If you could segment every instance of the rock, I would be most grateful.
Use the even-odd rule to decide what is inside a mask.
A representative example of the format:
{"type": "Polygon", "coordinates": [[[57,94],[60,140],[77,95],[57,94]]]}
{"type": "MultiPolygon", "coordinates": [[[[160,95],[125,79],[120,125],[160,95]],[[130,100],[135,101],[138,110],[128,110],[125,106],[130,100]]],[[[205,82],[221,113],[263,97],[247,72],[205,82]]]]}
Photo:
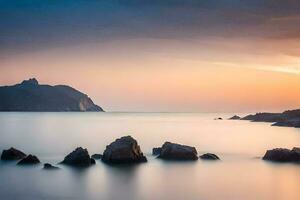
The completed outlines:
{"type": "Polygon", "coordinates": [[[95,159],[91,158],[91,165],[95,165],[96,163],[95,159]]]}
{"type": "Polygon", "coordinates": [[[160,155],[162,148],[160,147],[156,148],[153,148],[152,151],[152,155],[160,155]]]}
{"type": "Polygon", "coordinates": [[[263,158],[263,160],[267,160],[281,162],[300,162],[300,153],[299,148],[296,148],[296,147],[291,150],[282,148],[278,148],[270,150],[267,151],[263,158]]]}
{"type": "Polygon", "coordinates": [[[273,123],[272,126],[276,126],[287,127],[291,127],[300,128],[300,119],[293,119],[291,120],[286,120],[273,123]]]}
{"type": "Polygon", "coordinates": [[[16,164],[21,165],[26,165],[39,164],[40,162],[38,158],[34,155],[30,155],[32,154],[29,155],[21,160],[16,164]]]}
{"type": "Polygon", "coordinates": [[[26,154],[21,151],[16,149],[12,147],[11,148],[7,150],[3,150],[1,157],[1,160],[18,160],[22,159],[26,157],[26,154]]]}
{"type": "Polygon", "coordinates": [[[51,170],[55,170],[60,168],[55,166],[54,166],[48,163],[45,163],[44,165],[44,169],[51,170]]]}
{"type": "Polygon", "coordinates": [[[223,120],[223,118],[219,117],[217,118],[213,119],[215,120],[223,120]]]}
{"type": "Polygon", "coordinates": [[[34,77],[33,79],[25,80],[22,83],[10,86],[0,86],[0,111],[21,111],[44,112],[78,111],[85,112],[100,112],[104,110],[101,107],[95,104],[94,103],[91,98],[87,95],[69,86],[63,85],[57,85],[53,86],[47,85],[40,85],[34,77]]]}
{"type": "Polygon", "coordinates": [[[285,119],[283,115],[280,113],[257,113],[254,115],[248,115],[240,119],[243,120],[248,120],[256,122],[274,122],[281,121],[285,119]]]}
{"type": "Polygon", "coordinates": [[[90,166],[94,160],[91,160],[90,156],[87,150],[88,149],[84,149],[81,147],[79,147],[74,150],[74,151],[67,155],[61,163],[64,164],[72,166],[90,166]]]}
{"type": "Polygon", "coordinates": [[[196,148],[184,145],[169,142],[165,142],[161,148],[161,152],[159,156],[157,157],[159,158],[167,160],[196,160],[198,159],[197,152],[196,148]]]}
{"type": "Polygon", "coordinates": [[[231,120],[240,120],[242,118],[236,115],[235,115],[230,118],[228,119],[231,120]]]}
{"type": "Polygon", "coordinates": [[[98,160],[102,158],[102,154],[93,154],[91,157],[96,160],[98,160]]]}
{"type": "Polygon", "coordinates": [[[216,155],[211,153],[207,153],[200,156],[200,158],[204,160],[220,160],[220,158],[216,155]]]}
{"type": "Polygon", "coordinates": [[[112,164],[132,163],[136,163],[147,162],[146,158],[143,154],[136,140],[130,136],[126,136],[120,138],[116,140],[106,147],[106,148],[103,154],[102,161],[112,164]]]}

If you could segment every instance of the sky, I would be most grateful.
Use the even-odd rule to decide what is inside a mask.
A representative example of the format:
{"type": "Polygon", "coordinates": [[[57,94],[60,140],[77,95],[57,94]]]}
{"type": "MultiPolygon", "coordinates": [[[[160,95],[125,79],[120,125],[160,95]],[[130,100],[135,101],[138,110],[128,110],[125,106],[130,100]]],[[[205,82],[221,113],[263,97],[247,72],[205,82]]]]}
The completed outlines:
{"type": "Polygon", "coordinates": [[[55,85],[60,84],[69,85],[87,94],[99,105],[108,111],[183,112],[236,112],[281,111],[288,109],[300,108],[300,1],[294,0],[120,0],[0,0],[0,85],[12,85],[32,77],[37,78],[41,84],[55,85]]]}

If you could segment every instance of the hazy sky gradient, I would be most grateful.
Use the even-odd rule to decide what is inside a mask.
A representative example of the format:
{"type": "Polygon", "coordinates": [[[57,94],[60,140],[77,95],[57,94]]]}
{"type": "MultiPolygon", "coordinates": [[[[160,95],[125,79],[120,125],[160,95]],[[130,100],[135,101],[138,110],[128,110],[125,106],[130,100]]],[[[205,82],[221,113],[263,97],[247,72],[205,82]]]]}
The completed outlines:
{"type": "Polygon", "coordinates": [[[14,84],[30,77],[37,77],[41,83],[58,84],[68,84],[89,94],[96,103],[111,111],[197,111],[213,112],[220,111],[229,112],[271,110],[281,110],[300,107],[300,30],[300,1],[294,0],[134,0],[0,0],[0,85],[14,84]]]}

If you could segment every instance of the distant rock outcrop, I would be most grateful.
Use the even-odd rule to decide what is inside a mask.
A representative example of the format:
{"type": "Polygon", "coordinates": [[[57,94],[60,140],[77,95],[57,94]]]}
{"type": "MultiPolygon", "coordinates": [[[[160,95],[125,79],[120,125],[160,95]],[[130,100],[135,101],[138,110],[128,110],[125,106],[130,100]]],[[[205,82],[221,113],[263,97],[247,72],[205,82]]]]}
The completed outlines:
{"type": "Polygon", "coordinates": [[[161,151],[158,157],[159,158],[167,160],[196,160],[198,159],[197,152],[196,148],[194,147],[178,144],[169,142],[166,142],[162,145],[161,150],[161,151]]]}
{"type": "Polygon", "coordinates": [[[292,150],[288,149],[281,148],[271,149],[273,150],[268,150],[265,154],[263,158],[263,160],[267,160],[279,162],[300,162],[300,148],[298,148],[294,147],[292,150]]]}
{"type": "Polygon", "coordinates": [[[289,110],[282,113],[257,113],[253,115],[248,115],[240,119],[243,120],[249,120],[255,122],[273,122],[272,126],[278,126],[291,127],[300,128],[300,109],[296,109],[298,110],[289,110]]]}
{"type": "Polygon", "coordinates": [[[94,154],[90,157],[96,160],[98,160],[102,158],[102,154],[94,154]]]}
{"type": "Polygon", "coordinates": [[[35,155],[31,155],[31,154],[21,160],[16,164],[21,165],[28,165],[39,164],[40,162],[40,161],[35,155]]]}
{"type": "Polygon", "coordinates": [[[92,100],[86,95],[68,86],[60,85],[53,86],[47,85],[40,85],[37,80],[33,78],[34,79],[25,80],[20,84],[15,85],[11,86],[4,86],[0,87],[0,111],[41,111],[50,112],[75,111],[103,111],[102,108],[94,104],[92,100]]]}
{"type": "Polygon", "coordinates": [[[147,162],[147,158],[143,155],[143,153],[140,148],[140,147],[135,139],[130,136],[126,136],[118,139],[113,142],[107,146],[103,154],[102,159],[103,162],[111,164],[136,163],[147,162]]]}
{"type": "Polygon", "coordinates": [[[72,166],[89,166],[93,164],[95,164],[95,160],[91,158],[87,150],[88,149],[84,149],[81,147],[79,147],[74,150],[74,151],[67,155],[61,163],[62,164],[64,164],[72,166]]]}
{"type": "Polygon", "coordinates": [[[60,168],[55,166],[54,166],[48,163],[46,163],[45,162],[44,167],[43,169],[50,170],[56,170],[60,168]]]}
{"type": "Polygon", "coordinates": [[[231,120],[240,120],[242,118],[240,116],[236,115],[235,115],[230,118],[228,119],[231,120]]]}
{"type": "Polygon", "coordinates": [[[12,147],[11,148],[7,150],[3,150],[1,157],[1,160],[18,160],[22,159],[26,157],[26,154],[21,151],[16,149],[12,147]]]}
{"type": "Polygon", "coordinates": [[[204,160],[220,160],[220,158],[216,155],[211,153],[207,153],[200,156],[200,158],[204,160]]]}

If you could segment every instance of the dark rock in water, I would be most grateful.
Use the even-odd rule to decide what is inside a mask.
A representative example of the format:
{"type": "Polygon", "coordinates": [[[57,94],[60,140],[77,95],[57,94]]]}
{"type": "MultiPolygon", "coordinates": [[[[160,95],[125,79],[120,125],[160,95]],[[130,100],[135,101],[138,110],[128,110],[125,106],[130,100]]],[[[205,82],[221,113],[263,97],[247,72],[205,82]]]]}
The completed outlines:
{"type": "Polygon", "coordinates": [[[204,160],[220,160],[220,158],[216,155],[211,153],[207,153],[200,156],[200,158],[204,160]]]}
{"type": "Polygon", "coordinates": [[[223,120],[223,118],[219,117],[217,118],[213,119],[215,120],[223,120]]]}
{"type": "Polygon", "coordinates": [[[39,111],[37,112],[45,111],[43,112],[52,111],[50,112],[59,111],[103,111],[102,108],[94,104],[92,100],[85,94],[71,87],[62,85],[51,86],[49,85],[43,85],[39,84],[37,80],[33,78],[34,79],[24,80],[21,84],[17,84],[12,86],[6,86],[0,87],[0,111],[39,111]]]}
{"type": "Polygon", "coordinates": [[[126,136],[120,138],[116,140],[106,147],[106,148],[103,154],[102,161],[112,164],[132,163],[136,163],[147,162],[146,158],[143,154],[136,140],[130,136],[126,136]]]}
{"type": "Polygon", "coordinates": [[[102,158],[102,154],[93,154],[91,157],[96,160],[98,160],[102,158]]]}
{"type": "Polygon", "coordinates": [[[282,113],[258,113],[254,115],[248,115],[240,119],[243,120],[248,120],[256,122],[275,122],[284,120],[284,117],[280,114],[282,113]]]}
{"type": "Polygon", "coordinates": [[[270,150],[267,151],[263,158],[263,160],[267,160],[281,162],[300,162],[300,149],[295,147],[291,151],[290,149],[278,148],[270,150]]]}
{"type": "Polygon", "coordinates": [[[11,148],[7,150],[3,150],[1,157],[1,160],[18,160],[22,159],[26,157],[26,154],[21,151],[16,149],[12,147],[11,148]]]}
{"type": "Polygon", "coordinates": [[[196,148],[184,145],[169,142],[165,142],[161,148],[161,152],[159,156],[157,157],[159,158],[167,160],[196,160],[198,159],[197,152],[196,148]]]}
{"type": "Polygon", "coordinates": [[[292,120],[288,120],[276,122],[273,124],[271,125],[274,126],[289,127],[291,127],[300,128],[300,119],[290,119],[292,120]]]}
{"type": "Polygon", "coordinates": [[[38,164],[40,163],[39,159],[35,156],[30,154],[31,155],[29,155],[21,160],[16,164],[20,165],[27,165],[38,164]]]}
{"type": "Polygon", "coordinates": [[[236,115],[235,115],[230,118],[228,119],[231,120],[240,120],[242,118],[236,115]]]}
{"type": "Polygon", "coordinates": [[[156,148],[153,148],[152,151],[152,155],[160,155],[162,148],[160,147],[156,148]]]}
{"type": "Polygon", "coordinates": [[[74,151],[67,155],[61,163],[64,164],[72,166],[90,166],[94,160],[92,161],[88,152],[87,149],[83,149],[82,147],[79,147],[74,150],[74,151]]]}
{"type": "Polygon", "coordinates": [[[91,158],[91,165],[97,164],[96,163],[95,159],[91,158]]]}
{"type": "Polygon", "coordinates": [[[55,170],[60,168],[55,166],[54,166],[48,163],[45,163],[44,165],[44,169],[51,170],[55,170]]]}

